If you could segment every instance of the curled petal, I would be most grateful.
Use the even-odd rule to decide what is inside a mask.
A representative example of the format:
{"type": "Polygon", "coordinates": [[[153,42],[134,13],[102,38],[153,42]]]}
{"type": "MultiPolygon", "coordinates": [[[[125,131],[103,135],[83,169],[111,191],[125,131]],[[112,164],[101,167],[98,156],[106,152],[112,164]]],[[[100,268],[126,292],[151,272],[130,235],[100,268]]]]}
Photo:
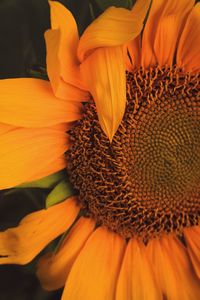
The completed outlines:
{"type": "Polygon", "coordinates": [[[83,83],[80,76],[79,64],[78,59],[76,54],[79,40],[77,26],[74,18],[69,10],[65,8],[62,4],[56,1],[49,1],[50,6],[51,26],[52,29],[48,30],[45,34],[45,37],[47,49],[47,70],[55,95],[60,98],[65,99],[79,101],[87,99],[87,92],[80,89],[84,88],[83,83]]]}
{"type": "Polygon", "coordinates": [[[123,8],[110,7],[101,15],[90,24],[85,31],[80,39],[78,50],[78,56],[80,61],[83,61],[88,55],[93,50],[97,48],[102,47],[117,46],[122,45],[132,40],[139,35],[143,27],[143,21],[148,9],[149,1],[138,0],[136,4],[131,11],[123,8]]]}

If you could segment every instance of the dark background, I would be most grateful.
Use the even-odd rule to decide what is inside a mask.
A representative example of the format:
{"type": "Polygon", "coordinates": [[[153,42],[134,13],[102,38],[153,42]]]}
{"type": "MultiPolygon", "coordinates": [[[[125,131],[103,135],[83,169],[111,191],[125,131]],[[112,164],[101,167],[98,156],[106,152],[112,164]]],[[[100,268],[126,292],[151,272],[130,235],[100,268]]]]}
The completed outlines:
{"type": "MultiPolygon", "coordinates": [[[[45,66],[45,45],[43,35],[45,30],[50,27],[49,14],[49,6],[47,0],[0,0],[0,78],[17,77],[22,77],[26,76],[29,69],[34,65],[40,65],[45,66]]],[[[81,34],[84,29],[91,21],[89,6],[89,0],[80,1],[82,0],[65,0],[59,1],[71,10],[77,22],[80,34],[81,34]]]]}
{"type": "MultiPolygon", "coordinates": [[[[45,67],[45,55],[46,57],[44,38],[43,36],[46,29],[50,28],[49,11],[49,6],[47,0],[0,0],[0,78],[28,77],[32,77],[30,70],[37,70],[39,65],[45,67]]],[[[8,265],[0,266],[0,300],[53,300],[60,299],[62,291],[49,293],[45,292],[41,289],[38,281],[34,274],[37,258],[34,261],[26,266],[8,265]]],[[[10,190],[0,192],[0,230],[17,225],[21,218],[33,211],[43,208],[48,191],[32,189],[28,189],[22,191],[14,192],[10,190]]],[[[70,9],[75,17],[78,24],[79,31],[81,34],[84,29],[91,21],[91,16],[89,8],[89,1],[85,0],[66,0],[61,2],[70,9]]]]}

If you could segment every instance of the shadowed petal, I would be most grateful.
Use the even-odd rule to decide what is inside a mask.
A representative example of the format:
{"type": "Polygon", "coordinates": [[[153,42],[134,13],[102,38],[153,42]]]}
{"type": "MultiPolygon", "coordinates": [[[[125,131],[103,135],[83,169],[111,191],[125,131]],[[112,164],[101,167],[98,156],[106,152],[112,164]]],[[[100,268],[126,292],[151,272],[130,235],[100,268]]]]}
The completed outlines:
{"type": "Polygon", "coordinates": [[[97,48],[102,47],[117,46],[122,45],[132,40],[139,35],[143,27],[143,21],[147,12],[149,5],[150,0],[138,0],[136,4],[133,7],[131,11],[123,8],[110,7],[105,11],[87,27],[80,39],[78,50],[78,56],[80,61],[83,61],[91,52],[93,50],[97,48]]]}
{"type": "Polygon", "coordinates": [[[41,258],[38,265],[37,274],[43,288],[47,290],[54,290],[60,288],[65,285],[66,280],[68,275],[75,260],[83,248],[85,243],[93,231],[95,223],[91,219],[81,217],[77,222],[71,230],[69,234],[66,238],[56,254],[52,253],[49,253],[41,258]]]}
{"type": "Polygon", "coordinates": [[[25,217],[20,223],[18,227],[12,228],[0,233],[0,264],[25,264],[31,261],[48,243],[67,230],[73,222],[79,212],[79,208],[76,204],[74,198],[71,198],[67,200],[46,210],[44,209],[30,214],[25,217]]]}

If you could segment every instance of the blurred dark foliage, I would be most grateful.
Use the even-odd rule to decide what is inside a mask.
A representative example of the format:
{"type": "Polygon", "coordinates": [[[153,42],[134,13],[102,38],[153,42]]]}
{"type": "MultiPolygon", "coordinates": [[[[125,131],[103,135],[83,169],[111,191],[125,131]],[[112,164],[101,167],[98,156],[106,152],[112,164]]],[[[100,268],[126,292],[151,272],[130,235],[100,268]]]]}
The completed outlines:
{"type": "MultiPolygon", "coordinates": [[[[28,71],[34,66],[45,66],[45,58],[46,54],[45,50],[44,31],[50,27],[49,14],[49,6],[47,0],[1,0],[0,3],[0,68],[0,78],[22,77],[27,76],[28,71]]],[[[79,0],[74,1],[72,0],[62,0],[61,3],[62,3],[71,10],[77,22],[80,34],[82,33],[84,29],[91,21],[89,6],[88,0],[83,1],[79,0]]]]}
{"type": "MultiPolygon", "coordinates": [[[[50,27],[49,12],[49,6],[47,0],[0,0],[0,78],[30,77],[30,69],[38,69],[38,66],[45,67],[45,58],[46,54],[44,38],[44,32],[50,27]]],[[[8,265],[0,266],[0,300],[53,300],[60,299],[62,291],[58,291],[49,293],[42,290],[35,274],[36,259],[26,266],[8,265]]],[[[25,215],[36,210],[44,208],[45,204],[45,198],[49,191],[27,189],[12,193],[10,190],[0,192],[0,230],[5,230],[6,228],[16,226],[25,215]]],[[[77,22],[80,35],[84,29],[91,21],[89,6],[88,1],[76,0],[63,0],[62,3],[71,10],[77,22]]]]}
{"type": "MultiPolygon", "coordinates": [[[[35,275],[35,273],[37,258],[34,261],[25,266],[11,265],[6,265],[0,266],[0,299],[3,300],[55,300],[60,298],[62,291],[58,291],[50,293],[46,292],[42,290],[38,281],[35,275]]],[[[19,190],[14,192],[10,190],[6,190],[0,194],[0,230],[4,230],[9,227],[16,226],[23,217],[28,214],[34,211],[44,208],[45,204],[45,200],[48,190],[27,189],[25,190],[19,190]]]]}

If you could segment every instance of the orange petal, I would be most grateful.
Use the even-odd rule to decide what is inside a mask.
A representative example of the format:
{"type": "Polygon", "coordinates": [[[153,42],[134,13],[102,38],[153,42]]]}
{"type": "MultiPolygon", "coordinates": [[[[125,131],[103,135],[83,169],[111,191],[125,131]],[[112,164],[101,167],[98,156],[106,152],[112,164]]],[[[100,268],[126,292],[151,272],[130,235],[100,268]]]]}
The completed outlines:
{"type": "Polygon", "coordinates": [[[187,244],[188,247],[187,247],[190,258],[196,273],[199,278],[200,278],[200,226],[193,226],[195,227],[187,228],[184,231],[184,236],[186,240],[187,244]]]}
{"type": "Polygon", "coordinates": [[[146,16],[151,3],[151,0],[136,0],[135,3],[131,9],[131,11],[133,18],[140,18],[138,19],[144,20],[146,16]]]}
{"type": "MultiPolygon", "coordinates": [[[[38,180],[49,175],[57,172],[61,170],[66,169],[67,165],[67,162],[63,154],[62,156],[57,158],[53,161],[47,166],[43,169],[39,171],[34,176],[34,180],[38,180]]],[[[30,181],[30,179],[25,182],[32,182],[32,178],[30,181]]]]}
{"type": "Polygon", "coordinates": [[[51,241],[68,229],[75,219],[79,211],[78,207],[75,203],[75,198],[71,198],[57,205],[53,206],[46,210],[44,209],[30,214],[25,217],[20,223],[18,227],[12,228],[0,233],[0,264],[25,264],[29,262],[51,241]]]}
{"type": "Polygon", "coordinates": [[[71,74],[71,81],[66,82],[60,74],[60,61],[58,57],[58,50],[60,43],[60,31],[58,30],[49,30],[45,32],[45,37],[47,52],[47,72],[52,85],[53,91],[56,96],[56,97],[70,101],[74,101],[81,102],[86,100],[90,97],[89,96],[88,92],[81,89],[82,87],[83,89],[83,83],[78,82],[79,74],[76,72],[74,67],[75,76],[71,74]],[[73,81],[73,78],[75,82],[75,77],[77,80],[77,84],[75,85],[73,81]]]}
{"type": "Polygon", "coordinates": [[[20,78],[16,79],[12,79],[0,80],[0,89],[1,93],[0,106],[0,122],[22,127],[45,127],[64,122],[70,122],[80,118],[80,104],[77,104],[56,99],[53,93],[49,82],[44,80],[27,78],[20,78]]]}
{"type": "MultiPolygon", "coordinates": [[[[140,66],[141,60],[141,35],[138,35],[136,38],[125,45],[125,47],[128,51],[130,58],[128,56],[128,60],[126,57],[127,64],[127,68],[129,71],[133,71],[134,68],[138,68],[140,66]],[[131,63],[130,61],[131,58],[131,63]]],[[[144,20],[145,17],[149,8],[150,4],[151,1],[147,0],[142,0],[144,1],[136,1],[136,2],[131,11],[133,15],[134,18],[137,18],[141,20],[144,20]]]]}
{"type": "Polygon", "coordinates": [[[67,280],[63,295],[62,300],[74,299],[79,300],[87,299],[88,300],[100,300],[104,299],[115,300],[115,295],[116,283],[125,246],[125,241],[118,235],[108,231],[107,229],[100,227],[89,238],[74,264],[67,280]]]}
{"type": "Polygon", "coordinates": [[[15,126],[7,125],[9,124],[0,123],[0,135],[2,134],[6,134],[4,133],[8,132],[12,130],[17,128],[15,126]]]}
{"type": "Polygon", "coordinates": [[[126,101],[126,86],[125,65],[124,60],[123,51],[122,47],[108,47],[104,48],[98,49],[92,54],[83,62],[81,66],[81,70],[84,75],[86,81],[90,91],[94,99],[96,105],[99,121],[102,128],[105,133],[111,141],[121,122],[124,114],[126,101]],[[117,65],[117,73],[116,70],[116,63],[117,65]]]}
{"type": "Polygon", "coordinates": [[[149,15],[144,29],[142,39],[142,48],[141,63],[142,67],[146,68],[148,67],[156,64],[156,59],[153,47],[155,38],[156,31],[161,13],[162,13],[164,5],[166,1],[167,0],[153,0],[151,6],[149,15]]]}
{"type": "MultiPolygon", "coordinates": [[[[127,69],[128,71],[132,71],[140,66],[141,54],[141,35],[139,35],[131,41],[126,44],[125,47],[127,49],[128,53],[128,57],[126,57],[126,63],[127,69]]],[[[145,17],[149,8],[150,4],[151,1],[147,0],[139,0],[141,1],[136,1],[135,5],[133,6],[132,10],[131,10],[134,16],[141,20],[144,20],[145,17]]]]}
{"type": "Polygon", "coordinates": [[[79,220],[71,230],[69,234],[61,246],[56,254],[52,253],[49,253],[41,258],[38,265],[37,275],[40,281],[43,288],[47,290],[53,290],[58,289],[64,286],[68,275],[75,260],[79,254],[83,247],[85,243],[94,229],[95,224],[91,219],[82,217],[79,220]]]}
{"type": "Polygon", "coordinates": [[[177,53],[177,65],[184,68],[186,72],[187,71],[198,72],[200,71],[200,16],[200,3],[197,3],[191,12],[188,18],[179,42],[177,53]]]}
{"type": "Polygon", "coordinates": [[[147,253],[151,260],[153,264],[157,279],[161,288],[167,299],[179,300],[182,299],[188,300],[191,299],[199,299],[200,295],[200,286],[196,276],[192,269],[190,261],[185,248],[177,238],[171,235],[158,239],[154,239],[149,242],[147,246],[147,253]]]}
{"type": "Polygon", "coordinates": [[[80,101],[88,97],[87,93],[81,90],[83,84],[80,76],[79,63],[76,54],[79,40],[76,22],[70,11],[64,7],[61,3],[54,1],[49,1],[50,6],[51,22],[51,26],[52,30],[48,30],[45,34],[46,43],[47,49],[47,71],[54,90],[56,96],[60,97],[64,99],[80,101]],[[67,92],[66,94],[63,92],[67,92]]]}
{"type": "Polygon", "coordinates": [[[49,175],[49,169],[53,171],[54,168],[50,168],[51,162],[57,172],[58,170],[55,163],[64,153],[68,147],[68,138],[66,133],[59,130],[49,128],[39,129],[26,129],[20,128],[8,132],[0,136],[0,189],[9,188],[28,181],[32,181],[38,179],[38,173],[42,173],[45,176],[49,175]]]}
{"type": "Polygon", "coordinates": [[[83,61],[88,55],[91,51],[99,47],[116,46],[122,45],[132,40],[139,35],[143,27],[143,21],[147,12],[150,0],[138,0],[136,5],[133,7],[132,11],[122,8],[110,7],[105,11],[87,27],[80,39],[78,50],[78,56],[80,61],[83,61]]]}
{"type": "Polygon", "coordinates": [[[157,25],[156,29],[154,45],[154,49],[156,57],[156,60],[160,66],[167,65],[173,65],[174,56],[178,40],[184,24],[186,18],[194,5],[195,1],[193,0],[183,0],[179,1],[169,0],[165,2],[165,6],[164,6],[162,14],[160,14],[160,18],[157,25]]]}
{"type": "Polygon", "coordinates": [[[140,35],[137,37],[132,41],[126,44],[125,47],[126,51],[128,51],[128,56],[126,59],[126,67],[128,71],[133,71],[134,69],[139,67],[141,63],[141,37],[140,35]]]}
{"type": "Polygon", "coordinates": [[[77,66],[79,62],[77,58],[76,53],[79,41],[78,32],[76,22],[71,12],[60,3],[56,1],[49,1],[50,8],[51,26],[53,30],[57,29],[60,33],[60,41],[58,55],[60,59],[60,65],[61,71],[60,75],[64,78],[66,77],[70,77],[68,71],[74,73],[74,70],[77,66]]]}
{"type": "Polygon", "coordinates": [[[70,122],[68,123],[61,123],[51,126],[50,128],[54,130],[58,130],[63,132],[67,132],[69,130],[74,126],[74,122],[70,122]]]}
{"type": "Polygon", "coordinates": [[[161,300],[163,299],[161,291],[156,281],[153,271],[153,267],[150,263],[148,259],[144,249],[145,247],[143,243],[138,242],[132,238],[129,242],[126,251],[123,261],[118,281],[117,288],[116,300],[122,300],[126,299],[133,300],[146,300],[144,299],[153,300],[161,300]]]}

